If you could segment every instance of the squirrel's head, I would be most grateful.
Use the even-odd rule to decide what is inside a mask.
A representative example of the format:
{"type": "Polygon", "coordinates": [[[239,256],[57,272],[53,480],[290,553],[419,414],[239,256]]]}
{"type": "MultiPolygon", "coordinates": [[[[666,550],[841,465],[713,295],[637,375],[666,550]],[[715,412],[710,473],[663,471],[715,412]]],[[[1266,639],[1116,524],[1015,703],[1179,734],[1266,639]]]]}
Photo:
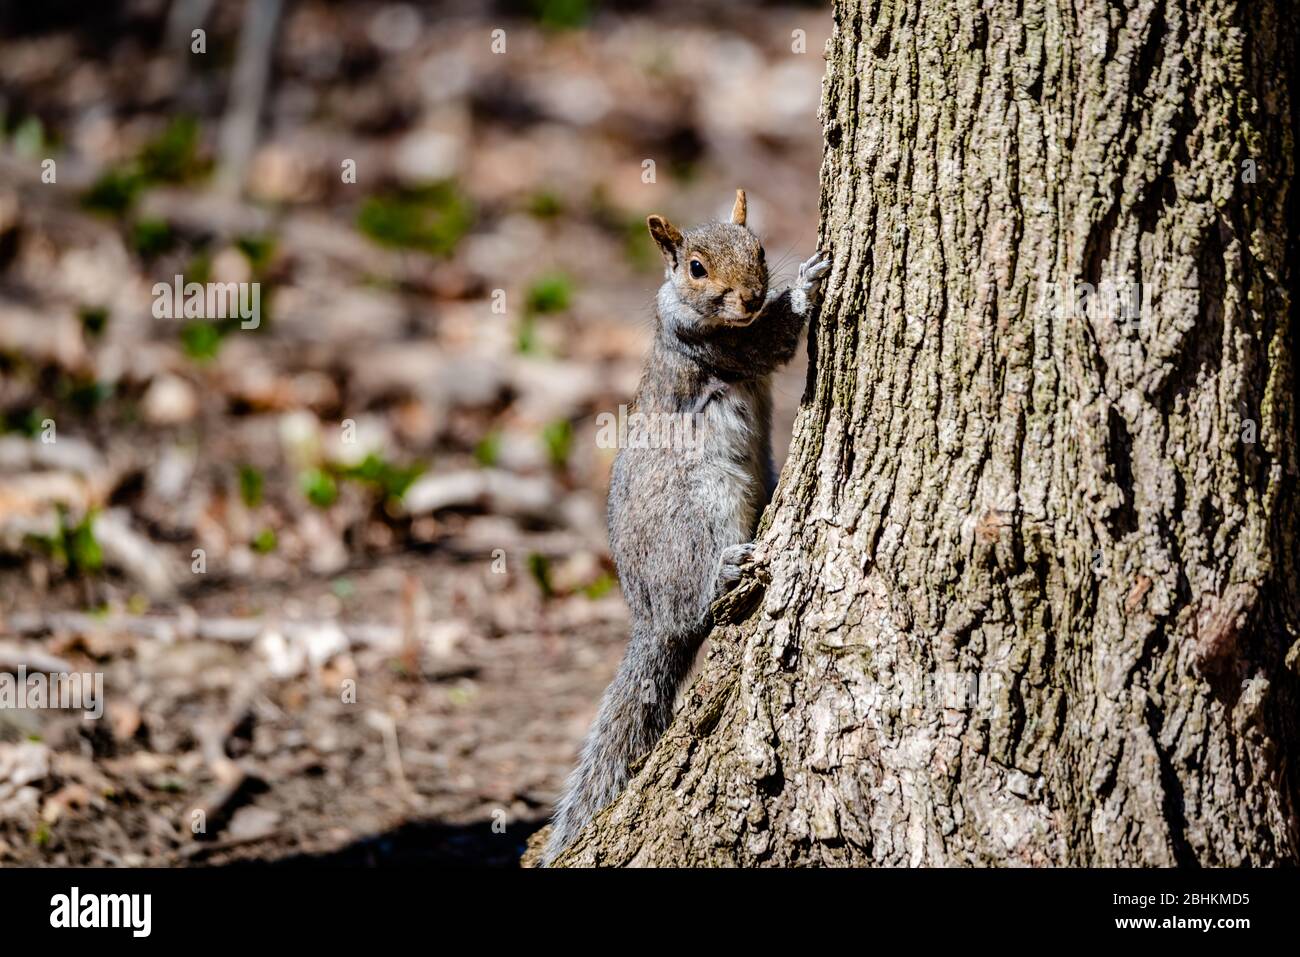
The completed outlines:
{"type": "Polygon", "coordinates": [[[678,298],[711,324],[742,327],[750,324],[761,310],[766,297],[768,276],[763,247],[756,236],[746,225],[746,198],[743,190],[738,189],[730,223],[711,222],[682,232],[663,216],[653,214],[646,219],[649,230],[665,258],[666,276],[678,298]]]}

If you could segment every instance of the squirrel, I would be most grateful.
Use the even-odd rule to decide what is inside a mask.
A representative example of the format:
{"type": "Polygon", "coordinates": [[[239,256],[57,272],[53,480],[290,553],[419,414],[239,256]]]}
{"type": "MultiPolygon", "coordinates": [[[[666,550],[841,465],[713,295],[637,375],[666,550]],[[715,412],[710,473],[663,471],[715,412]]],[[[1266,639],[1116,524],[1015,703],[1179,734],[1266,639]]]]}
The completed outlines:
{"type": "Polygon", "coordinates": [[[656,297],[656,334],[630,412],[692,418],[699,428],[672,433],[690,439],[650,448],[645,442],[623,443],[613,465],[608,501],[609,542],[632,622],[629,645],[617,673],[608,687],[553,818],[552,831],[540,861],[548,866],[626,785],[634,762],[649,752],[670,724],[677,693],[712,625],[710,606],[737,582],[752,561],[754,533],[777,482],[771,447],[771,374],[790,360],[831,261],[820,250],[800,266],[793,286],[769,292],[764,248],[746,224],[746,193],[738,189],[730,222],[709,222],[683,232],[661,215],[648,216],[647,225],[665,260],[665,280],[656,297]]]}

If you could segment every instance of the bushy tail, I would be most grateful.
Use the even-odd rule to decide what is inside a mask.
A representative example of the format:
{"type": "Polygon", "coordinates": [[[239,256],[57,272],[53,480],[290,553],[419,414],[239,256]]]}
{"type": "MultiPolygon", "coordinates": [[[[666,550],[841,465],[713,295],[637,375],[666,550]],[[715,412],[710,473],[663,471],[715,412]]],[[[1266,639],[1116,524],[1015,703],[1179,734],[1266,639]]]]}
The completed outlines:
{"type": "Polygon", "coordinates": [[[550,838],[541,859],[546,867],[575,839],[580,830],[624,788],[630,776],[630,764],[649,751],[670,724],[677,690],[689,672],[703,636],[666,639],[635,631],[617,674],[604,693],[597,716],[585,740],[578,765],[566,783],[565,793],[555,808],[550,838]]]}

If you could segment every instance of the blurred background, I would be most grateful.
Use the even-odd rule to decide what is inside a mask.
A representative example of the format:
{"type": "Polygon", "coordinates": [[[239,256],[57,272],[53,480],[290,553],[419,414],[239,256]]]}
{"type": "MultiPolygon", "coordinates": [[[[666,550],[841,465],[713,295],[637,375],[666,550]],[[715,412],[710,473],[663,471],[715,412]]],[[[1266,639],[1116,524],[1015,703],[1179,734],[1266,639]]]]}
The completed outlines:
{"type": "MultiPolygon", "coordinates": [[[[178,865],[241,862],[514,864],[528,834],[544,822],[626,640],[626,614],[606,548],[603,504],[614,450],[597,447],[597,415],[630,401],[653,328],[652,299],[663,272],[643,219],[657,211],[684,225],[727,215],[737,186],[747,188],[751,222],[784,280],[815,247],[821,131],[816,115],[830,15],[827,5],[531,0],[482,4],[195,0],[0,2],[0,672],[102,672],[106,713],[97,721],[71,710],[0,707],[0,864],[178,865]],[[154,285],[184,282],[258,283],[260,322],[158,316],[154,285]]],[[[783,456],[804,382],[804,353],[776,384],[776,446],[783,456]]]]}

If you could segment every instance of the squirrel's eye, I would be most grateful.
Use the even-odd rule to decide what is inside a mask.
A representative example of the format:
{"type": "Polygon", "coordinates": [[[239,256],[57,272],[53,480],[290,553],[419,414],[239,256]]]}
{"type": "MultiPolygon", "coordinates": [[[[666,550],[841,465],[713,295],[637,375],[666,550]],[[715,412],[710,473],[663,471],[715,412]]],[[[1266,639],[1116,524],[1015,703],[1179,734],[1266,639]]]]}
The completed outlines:
{"type": "Polygon", "coordinates": [[[699,279],[705,277],[707,273],[703,265],[696,259],[692,259],[689,265],[690,275],[694,278],[699,279]]]}

